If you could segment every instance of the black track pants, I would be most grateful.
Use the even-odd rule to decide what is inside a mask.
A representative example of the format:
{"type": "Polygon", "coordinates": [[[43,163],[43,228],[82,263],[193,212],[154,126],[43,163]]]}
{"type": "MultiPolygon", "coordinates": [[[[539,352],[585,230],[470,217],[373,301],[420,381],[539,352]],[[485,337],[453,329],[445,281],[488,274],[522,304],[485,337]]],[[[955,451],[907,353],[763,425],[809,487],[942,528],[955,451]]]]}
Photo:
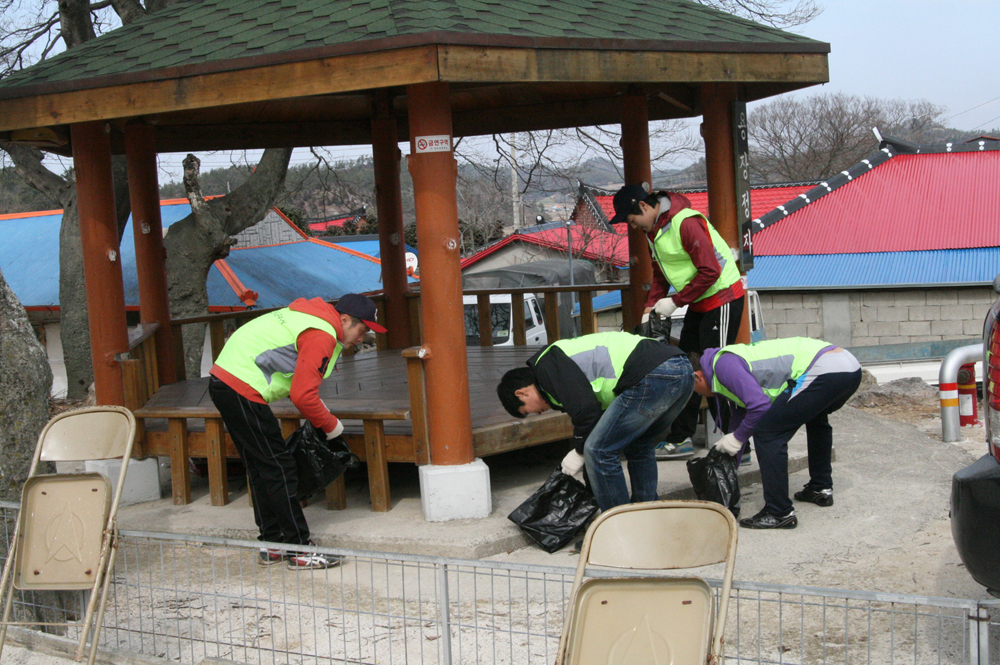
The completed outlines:
{"type": "Polygon", "coordinates": [[[788,442],[802,425],[806,426],[810,485],[816,489],[832,489],[832,429],[827,416],[842,407],[860,385],[862,370],[819,375],[804,389],[792,395],[791,387],[779,394],[763,417],[756,423],[753,432],[757,458],[759,462],[766,510],[770,515],[786,516],[792,508],[788,486],[788,442]]]}
{"type": "MultiPolygon", "coordinates": [[[[689,307],[685,316],[678,347],[687,353],[694,351],[701,352],[708,348],[719,347],[734,343],[741,324],[745,300],[742,298],[706,312],[695,312],[689,307]]],[[[673,443],[680,443],[695,433],[702,396],[694,392],[685,408],[673,422],[670,434],[666,437],[666,441],[673,443]]],[[[728,423],[728,405],[722,405],[725,413],[719,414],[724,428],[728,423]]]]}
{"type": "Polygon", "coordinates": [[[296,499],[297,485],[297,471],[294,459],[284,442],[279,423],[268,405],[250,401],[213,376],[210,380],[209,393],[225,424],[246,467],[252,492],[254,515],[261,541],[297,544],[309,544],[309,531],[300,502],[296,499]]]}

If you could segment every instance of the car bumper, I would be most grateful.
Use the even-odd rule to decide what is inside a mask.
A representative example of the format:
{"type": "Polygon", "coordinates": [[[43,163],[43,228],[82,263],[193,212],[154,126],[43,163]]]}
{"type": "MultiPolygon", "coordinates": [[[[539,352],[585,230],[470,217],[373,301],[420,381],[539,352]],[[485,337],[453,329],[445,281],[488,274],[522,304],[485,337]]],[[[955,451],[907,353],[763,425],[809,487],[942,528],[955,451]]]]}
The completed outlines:
{"type": "Polygon", "coordinates": [[[953,538],[960,556],[968,571],[975,580],[986,587],[995,595],[1000,593],[1000,464],[989,454],[953,475],[951,502],[951,522],[953,538]]]}

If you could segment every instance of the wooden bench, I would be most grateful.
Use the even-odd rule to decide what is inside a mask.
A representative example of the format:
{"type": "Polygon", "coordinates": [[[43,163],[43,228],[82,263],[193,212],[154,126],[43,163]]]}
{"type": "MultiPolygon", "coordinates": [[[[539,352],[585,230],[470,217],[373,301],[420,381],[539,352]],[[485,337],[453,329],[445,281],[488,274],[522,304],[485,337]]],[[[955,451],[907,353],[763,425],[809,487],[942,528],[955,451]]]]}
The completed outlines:
{"type": "MultiPolygon", "coordinates": [[[[208,461],[209,485],[212,505],[227,505],[229,498],[226,458],[239,457],[214,405],[182,406],[158,406],[155,399],[135,411],[135,416],[139,419],[145,454],[169,456],[171,460],[171,480],[174,505],[183,505],[191,502],[189,456],[206,457],[208,461]],[[167,419],[167,440],[146,431],[146,419],[167,419]],[[189,428],[188,419],[204,419],[204,433],[189,428]]],[[[385,420],[409,420],[410,408],[386,406],[366,400],[351,399],[338,401],[335,412],[342,420],[360,420],[363,424],[363,450],[354,450],[367,462],[372,510],[384,513],[391,508],[386,449],[385,420]]],[[[298,428],[302,416],[290,402],[278,402],[271,405],[286,437],[298,428]]],[[[346,506],[343,477],[326,488],[327,509],[343,510],[346,506]]]]}

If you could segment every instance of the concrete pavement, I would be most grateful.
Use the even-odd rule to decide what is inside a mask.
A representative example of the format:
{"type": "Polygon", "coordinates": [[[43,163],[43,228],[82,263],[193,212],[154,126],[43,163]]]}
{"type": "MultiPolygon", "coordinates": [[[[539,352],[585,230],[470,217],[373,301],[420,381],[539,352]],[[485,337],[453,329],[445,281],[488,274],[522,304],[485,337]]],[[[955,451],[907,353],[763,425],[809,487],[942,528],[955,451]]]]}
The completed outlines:
{"type": "MultiPolygon", "coordinates": [[[[423,520],[416,467],[408,464],[390,464],[392,508],[388,513],[373,513],[369,507],[367,478],[363,470],[350,474],[347,481],[347,509],[343,511],[326,511],[321,496],[305,509],[313,539],[322,546],[374,551],[433,555],[478,559],[531,546],[530,542],[506,516],[540,486],[558,464],[568,448],[567,443],[556,443],[490,457],[485,460],[490,468],[493,508],[489,518],[430,523],[423,520]]],[[[242,479],[233,477],[229,505],[216,508],[210,505],[207,482],[193,482],[191,505],[175,507],[168,498],[127,507],[119,512],[120,529],[182,533],[253,540],[257,535],[252,513],[242,479]]],[[[658,462],[660,497],[664,499],[694,499],[684,460],[658,462]]],[[[790,471],[806,468],[805,439],[800,437],[794,441],[790,451],[790,471]]],[[[748,486],[759,481],[759,470],[754,459],[751,465],[740,468],[741,485],[748,486]]]]}

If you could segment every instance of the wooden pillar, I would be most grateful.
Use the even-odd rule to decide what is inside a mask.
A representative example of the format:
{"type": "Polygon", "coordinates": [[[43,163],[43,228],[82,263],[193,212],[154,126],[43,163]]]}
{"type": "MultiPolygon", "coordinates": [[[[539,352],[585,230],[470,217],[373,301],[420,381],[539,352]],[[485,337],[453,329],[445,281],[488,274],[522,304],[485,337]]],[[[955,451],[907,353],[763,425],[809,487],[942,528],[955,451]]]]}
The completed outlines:
{"type": "Polygon", "coordinates": [[[409,311],[405,296],[408,290],[405,260],[405,247],[400,182],[400,156],[396,121],[388,95],[383,92],[378,95],[372,120],[373,152],[383,290],[386,296],[385,305],[388,345],[389,349],[401,349],[410,346],[410,328],[409,311]]]}
{"type": "Polygon", "coordinates": [[[421,268],[421,325],[425,347],[430,351],[425,360],[431,462],[436,465],[468,464],[474,462],[461,278],[456,190],[457,182],[457,166],[452,150],[452,124],[447,82],[431,82],[407,86],[411,154],[407,163],[414,182],[414,195],[421,268]]]}
{"type": "MultiPolygon", "coordinates": [[[[731,248],[739,247],[739,233],[737,211],[737,204],[732,103],[737,100],[737,86],[733,83],[706,83],[701,86],[701,97],[703,113],[702,135],[706,145],[706,166],[709,197],[709,218],[712,224],[731,248]]],[[[750,343],[749,320],[749,307],[745,305],[737,343],[750,343]]]]}
{"type": "Polygon", "coordinates": [[[130,124],[125,129],[125,143],[139,291],[141,323],[158,323],[160,327],[155,336],[158,377],[161,385],[175,383],[177,379],[171,331],[164,249],[158,185],[154,128],[144,124],[130,124]]]}
{"type": "MultiPolygon", "coordinates": [[[[625,184],[633,184],[652,183],[648,123],[648,108],[645,96],[631,94],[623,97],[621,113],[623,164],[625,184]]],[[[632,322],[638,325],[648,296],[653,274],[652,260],[646,237],[642,231],[628,227],[630,279],[630,288],[632,307],[632,322]]],[[[623,319],[627,324],[628,320],[623,309],[623,319]]],[[[626,325],[626,331],[631,332],[631,328],[626,325]]]]}
{"type": "Polygon", "coordinates": [[[129,351],[119,241],[115,206],[108,124],[101,122],[72,124],[71,129],[86,294],[97,404],[102,405],[125,405],[122,371],[115,354],[129,351]]]}

